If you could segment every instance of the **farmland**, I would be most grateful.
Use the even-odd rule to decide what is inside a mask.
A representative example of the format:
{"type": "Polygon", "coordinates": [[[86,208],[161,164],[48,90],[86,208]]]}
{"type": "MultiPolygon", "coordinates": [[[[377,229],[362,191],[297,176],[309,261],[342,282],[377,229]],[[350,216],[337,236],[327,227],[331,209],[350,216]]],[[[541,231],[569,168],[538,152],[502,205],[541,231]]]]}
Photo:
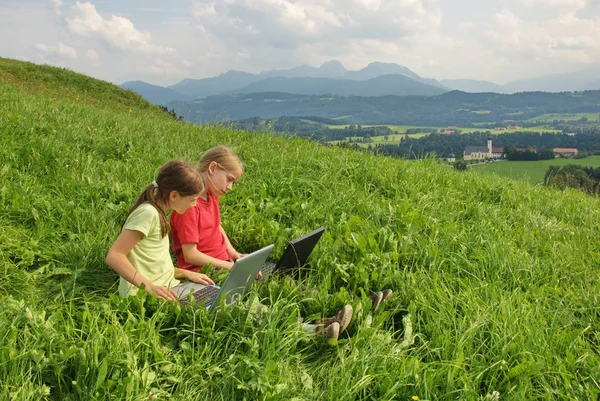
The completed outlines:
{"type": "MultiPolygon", "coordinates": [[[[548,125],[539,125],[539,126],[499,130],[468,127],[455,127],[462,134],[466,134],[476,132],[488,132],[493,136],[517,132],[531,132],[540,133],[544,132],[553,133],[559,133],[563,131],[555,129],[548,125]]],[[[357,143],[358,146],[365,148],[376,145],[397,144],[404,138],[404,134],[393,134],[385,136],[371,136],[370,141],[357,143]]],[[[394,132],[405,132],[410,129],[416,129],[431,128],[442,132],[447,127],[428,127],[410,126],[388,125],[365,125],[362,127],[388,127],[394,132]]],[[[416,134],[409,134],[409,137],[414,139],[429,135],[428,133],[420,133],[416,134]]],[[[339,129],[346,128],[350,125],[325,125],[331,129],[339,129]]],[[[346,138],[346,141],[361,139],[358,137],[346,138]]],[[[329,142],[337,144],[344,141],[336,140],[329,142]]]]}
{"type": "MultiPolygon", "coordinates": [[[[600,393],[600,279],[597,273],[599,200],[575,191],[562,192],[500,177],[493,181],[472,171],[457,172],[429,158],[410,162],[321,145],[314,141],[233,130],[225,126],[195,125],[179,122],[132,94],[107,83],[56,68],[0,59],[0,259],[4,272],[0,279],[0,399],[31,400],[187,399],[210,400],[496,400],[557,399],[597,400],[600,393]],[[260,323],[249,317],[244,305],[234,305],[216,315],[156,300],[142,291],[135,297],[121,300],[116,293],[117,276],[104,262],[106,252],[118,234],[130,206],[166,160],[177,157],[195,162],[206,149],[219,144],[232,145],[245,164],[246,173],[222,202],[223,225],[237,249],[248,252],[274,242],[274,258],[280,257],[288,240],[324,225],[327,230],[312,256],[311,269],[302,284],[276,278],[253,288],[252,295],[270,307],[260,323]],[[345,303],[353,303],[356,317],[337,343],[303,333],[296,321],[301,314],[310,319],[335,312],[345,303]],[[367,294],[389,286],[396,294],[378,314],[370,315],[367,294]]],[[[220,282],[224,276],[207,271],[220,282]]]]}
{"type": "Polygon", "coordinates": [[[560,158],[552,160],[532,161],[521,161],[499,162],[473,166],[471,169],[476,172],[484,174],[489,174],[516,179],[521,179],[526,180],[532,183],[541,183],[547,170],[550,165],[554,165],[561,166],[569,164],[574,164],[596,168],[600,166],[600,156],[593,156],[583,159],[566,159],[560,158]]]}
{"type": "MultiPolygon", "coordinates": [[[[539,125],[540,126],[514,128],[498,130],[492,129],[472,127],[456,127],[456,129],[463,133],[483,132],[488,131],[493,135],[499,135],[508,133],[519,132],[552,132],[557,133],[562,131],[554,129],[549,125],[539,125]]],[[[431,128],[440,131],[447,129],[447,127],[429,127],[397,125],[363,125],[363,127],[388,127],[393,131],[397,131],[400,133],[405,133],[408,129],[431,128]]],[[[337,129],[348,127],[348,125],[327,125],[328,128],[337,129]]]]}
{"type": "Polygon", "coordinates": [[[552,122],[556,120],[573,121],[577,121],[581,119],[581,118],[585,118],[591,121],[600,121],[600,113],[553,113],[543,115],[530,119],[530,121],[539,122],[552,122]]]}

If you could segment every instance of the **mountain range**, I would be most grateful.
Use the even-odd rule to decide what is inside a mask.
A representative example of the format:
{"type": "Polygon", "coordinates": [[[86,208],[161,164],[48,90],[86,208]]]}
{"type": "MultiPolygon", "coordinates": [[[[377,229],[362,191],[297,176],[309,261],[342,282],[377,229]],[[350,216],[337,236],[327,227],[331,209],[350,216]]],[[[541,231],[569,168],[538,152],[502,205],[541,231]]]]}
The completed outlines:
{"type": "Polygon", "coordinates": [[[123,83],[121,87],[135,91],[152,103],[164,105],[175,100],[199,99],[214,95],[229,95],[262,92],[282,92],[298,94],[349,96],[381,96],[388,95],[407,96],[414,95],[427,96],[438,95],[451,90],[434,79],[423,78],[406,67],[397,64],[374,62],[359,71],[346,70],[339,61],[333,60],[323,64],[319,67],[312,67],[305,65],[286,70],[270,70],[254,74],[240,71],[230,70],[216,77],[200,79],[185,79],[171,86],[163,87],[139,81],[130,81],[123,83]]]}
{"type": "Polygon", "coordinates": [[[549,75],[530,79],[513,81],[503,85],[481,80],[459,79],[437,80],[420,76],[405,66],[391,63],[374,62],[360,70],[355,71],[347,70],[338,60],[333,60],[316,67],[304,65],[286,70],[268,70],[256,74],[232,70],[226,72],[216,77],[197,79],[188,78],[168,87],[157,86],[141,81],[130,81],[123,83],[120,87],[133,90],[152,103],[165,105],[173,101],[189,101],[215,95],[231,95],[266,92],[280,92],[304,95],[361,96],[384,96],[388,95],[403,96],[434,96],[453,90],[474,93],[497,93],[506,94],[535,91],[554,92],[595,90],[600,89],[600,65],[575,72],[549,75]]]}

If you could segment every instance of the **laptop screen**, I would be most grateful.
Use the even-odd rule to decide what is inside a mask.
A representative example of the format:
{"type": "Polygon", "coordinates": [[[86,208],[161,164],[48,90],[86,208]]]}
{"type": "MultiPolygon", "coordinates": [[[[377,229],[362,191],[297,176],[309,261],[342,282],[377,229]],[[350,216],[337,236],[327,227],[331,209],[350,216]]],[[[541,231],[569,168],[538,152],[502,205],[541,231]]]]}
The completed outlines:
{"type": "Polygon", "coordinates": [[[276,269],[292,269],[301,267],[305,265],[308,258],[325,230],[326,229],[322,227],[294,240],[290,243],[277,263],[276,269]]]}

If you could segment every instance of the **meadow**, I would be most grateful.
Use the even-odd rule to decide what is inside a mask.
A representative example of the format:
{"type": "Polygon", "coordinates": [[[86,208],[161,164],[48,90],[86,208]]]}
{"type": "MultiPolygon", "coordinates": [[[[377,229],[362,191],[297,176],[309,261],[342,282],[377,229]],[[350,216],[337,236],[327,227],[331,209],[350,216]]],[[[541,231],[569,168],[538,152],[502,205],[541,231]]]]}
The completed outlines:
{"type": "MultiPolygon", "coordinates": [[[[600,394],[600,355],[599,200],[576,191],[560,191],[500,177],[492,181],[472,171],[457,172],[432,159],[408,162],[320,144],[305,140],[238,131],[216,125],[197,126],[180,122],[134,95],[113,85],[61,69],[0,58],[0,263],[3,269],[0,280],[0,400],[350,400],[597,400],[600,394]],[[215,315],[159,300],[141,293],[125,300],[116,295],[117,275],[103,262],[107,251],[118,234],[130,206],[166,160],[177,157],[195,162],[206,149],[219,144],[231,145],[245,163],[245,175],[222,201],[223,226],[238,249],[247,252],[275,243],[274,258],[280,256],[289,240],[323,225],[327,230],[312,256],[310,270],[302,280],[308,291],[282,277],[254,287],[252,294],[271,308],[261,323],[251,319],[243,305],[229,307],[215,315]],[[336,312],[344,303],[353,303],[356,318],[337,342],[303,333],[296,321],[299,315],[315,317],[336,312]],[[381,312],[371,315],[366,295],[389,286],[396,292],[381,312]]],[[[224,276],[207,270],[218,282],[224,276]]]]}
{"type": "Polygon", "coordinates": [[[520,179],[528,181],[532,183],[542,183],[547,169],[551,165],[563,166],[569,164],[575,164],[595,168],[600,167],[600,156],[591,156],[583,159],[563,158],[559,158],[551,160],[531,161],[506,161],[475,165],[469,168],[478,173],[500,176],[515,179],[520,179]]]}
{"type": "MultiPolygon", "coordinates": [[[[548,125],[541,125],[537,126],[514,129],[509,129],[499,130],[468,127],[455,127],[463,134],[488,131],[492,135],[499,135],[517,132],[536,132],[540,133],[544,132],[559,133],[563,131],[554,129],[548,125]]],[[[358,143],[358,146],[366,148],[370,145],[373,146],[377,144],[383,145],[390,144],[397,144],[404,138],[404,134],[394,134],[388,135],[387,139],[383,136],[371,136],[371,142],[365,143],[358,143]]],[[[427,127],[391,125],[363,125],[363,127],[367,127],[386,126],[393,130],[401,133],[413,128],[429,128],[427,127]]],[[[328,125],[322,124],[329,128],[336,129],[347,128],[349,125],[328,125]]],[[[409,137],[416,139],[430,134],[428,133],[420,133],[416,134],[409,134],[409,137]]],[[[447,127],[429,127],[443,131],[447,127]]],[[[336,144],[344,141],[336,140],[329,143],[336,144]]],[[[345,140],[348,141],[349,137],[345,140]]]]}
{"type": "Polygon", "coordinates": [[[591,121],[600,121],[600,113],[553,113],[551,114],[547,114],[533,118],[527,121],[542,122],[546,122],[550,123],[556,120],[573,121],[577,121],[584,117],[591,121]]]}

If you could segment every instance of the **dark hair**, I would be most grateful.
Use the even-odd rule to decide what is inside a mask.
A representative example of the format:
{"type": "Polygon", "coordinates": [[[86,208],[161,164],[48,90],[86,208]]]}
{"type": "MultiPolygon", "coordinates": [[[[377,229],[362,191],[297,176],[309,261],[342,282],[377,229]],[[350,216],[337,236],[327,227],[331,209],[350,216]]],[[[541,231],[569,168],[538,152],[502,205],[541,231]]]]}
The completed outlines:
{"type": "Polygon", "coordinates": [[[199,194],[204,188],[203,180],[197,169],[184,160],[175,159],[164,164],[160,169],[155,181],[147,186],[129,211],[128,216],[138,207],[142,204],[147,202],[156,208],[160,215],[161,233],[164,238],[168,234],[167,220],[165,212],[158,203],[168,204],[169,198],[172,191],[176,191],[182,196],[189,196],[199,194]]]}

